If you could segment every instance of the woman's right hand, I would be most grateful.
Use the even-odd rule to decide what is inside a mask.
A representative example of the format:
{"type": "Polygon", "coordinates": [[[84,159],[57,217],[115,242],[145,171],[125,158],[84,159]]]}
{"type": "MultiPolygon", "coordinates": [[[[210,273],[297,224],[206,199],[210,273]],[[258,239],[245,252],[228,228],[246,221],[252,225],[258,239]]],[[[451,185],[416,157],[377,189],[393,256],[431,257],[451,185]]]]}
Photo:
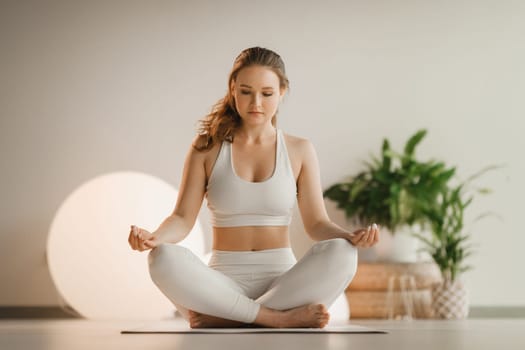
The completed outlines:
{"type": "Polygon", "coordinates": [[[128,242],[133,250],[143,251],[155,248],[161,243],[157,235],[153,234],[146,230],[138,227],[134,225],[131,225],[129,237],[128,242]]]}

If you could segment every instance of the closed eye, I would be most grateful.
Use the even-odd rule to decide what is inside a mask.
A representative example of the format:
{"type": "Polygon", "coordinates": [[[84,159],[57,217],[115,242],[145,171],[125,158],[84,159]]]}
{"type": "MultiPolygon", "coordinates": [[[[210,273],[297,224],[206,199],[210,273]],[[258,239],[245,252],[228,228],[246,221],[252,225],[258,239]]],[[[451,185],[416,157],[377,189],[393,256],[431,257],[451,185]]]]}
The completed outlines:
{"type": "MultiPolygon", "coordinates": [[[[252,93],[249,91],[245,90],[241,90],[241,94],[245,95],[249,95],[252,93]]],[[[268,97],[273,96],[273,93],[263,93],[263,96],[268,97]]]]}

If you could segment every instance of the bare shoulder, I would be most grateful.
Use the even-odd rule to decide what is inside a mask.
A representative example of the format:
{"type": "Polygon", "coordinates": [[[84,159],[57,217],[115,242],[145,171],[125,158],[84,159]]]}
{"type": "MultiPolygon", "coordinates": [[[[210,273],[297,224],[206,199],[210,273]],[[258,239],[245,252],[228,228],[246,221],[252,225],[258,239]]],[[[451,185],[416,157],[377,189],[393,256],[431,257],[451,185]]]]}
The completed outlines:
{"type": "Polygon", "coordinates": [[[203,165],[206,171],[206,175],[209,176],[217,157],[220,150],[221,144],[219,143],[213,145],[213,147],[208,150],[204,150],[200,151],[193,146],[199,141],[199,135],[196,135],[192,143],[188,152],[188,156],[190,159],[203,165]]]}
{"type": "Polygon", "coordinates": [[[305,138],[283,133],[289,153],[291,153],[291,156],[295,158],[303,159],[311,157],[315,152],[314,146],[310,140],[305,138]]]}
{"type": "Polygon", "coordinates": [[[203,160],[213,156],[214,153],[218,153],[218,152],[220,148],[220,144],[216,144],[211,148],[207,150],[198,150],[194,147],[199,143],[199,135],[196,135],[193,140],[189,149],[188,154],[193,157],[199,158],[203,160]]]}

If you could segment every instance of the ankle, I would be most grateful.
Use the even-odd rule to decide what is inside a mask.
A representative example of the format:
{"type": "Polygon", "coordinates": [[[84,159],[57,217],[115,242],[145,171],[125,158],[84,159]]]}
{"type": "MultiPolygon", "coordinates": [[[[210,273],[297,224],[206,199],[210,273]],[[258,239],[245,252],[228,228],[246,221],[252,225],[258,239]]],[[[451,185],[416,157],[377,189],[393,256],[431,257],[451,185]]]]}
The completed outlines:
{"type": "Polygon", "coordinates": [[[268,327],[277,328],[282,328],[286,326],[284,320],[285,312],[261,306],[261,307],[254,322],[256,324],[268,327]]]}
{"type": "Polygon", "coordinates": [[[286,322],[285,321],[285,311],[276,310],[272,310],[274,314],[275,326],[277,328],[286,328],[287,326],[286,322]]]}

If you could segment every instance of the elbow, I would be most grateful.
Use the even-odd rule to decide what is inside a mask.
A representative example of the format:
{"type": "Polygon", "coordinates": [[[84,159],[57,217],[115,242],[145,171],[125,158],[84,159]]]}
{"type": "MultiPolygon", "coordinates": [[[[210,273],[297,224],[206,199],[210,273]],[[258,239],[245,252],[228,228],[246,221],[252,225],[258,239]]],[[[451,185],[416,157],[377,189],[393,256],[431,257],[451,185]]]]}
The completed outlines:
{"type": "Polygon", "coordinates": [[[195,224],[197,220],[197,215],[195,214],[190,214],[183,212],[175,212],[170,215],[169,219],[177,223],[189,231],[192,229],[195,224]]]}
{"type": "Polygon", "coordinates": [[[319,220],[314,220],[305,225],[305,230],[309,237],[316,241],[322,240],[323,238],[323,232],[325,232],[326,228],[330,223],[330,221],[325,219],[317,219],[319,220]]]}

